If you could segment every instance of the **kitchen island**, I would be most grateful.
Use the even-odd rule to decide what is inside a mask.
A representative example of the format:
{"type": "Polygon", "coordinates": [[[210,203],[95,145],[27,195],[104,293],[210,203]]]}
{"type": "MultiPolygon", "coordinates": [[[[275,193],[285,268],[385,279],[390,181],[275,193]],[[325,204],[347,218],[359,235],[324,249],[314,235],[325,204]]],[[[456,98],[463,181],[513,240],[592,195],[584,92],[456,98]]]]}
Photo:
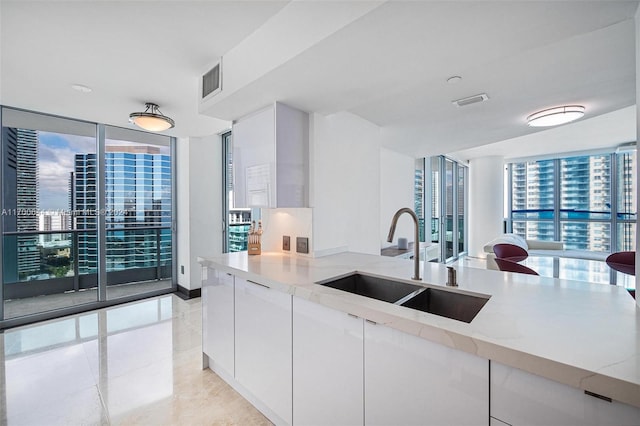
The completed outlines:
{"type": "Polygon", "coordinates": [[[447,290],[489,297],[487,302],[470,324],[323,286],[318,282],[356,272],[398,279],[411,283],[412,261],[348,252],[314,259],[278,253],[249,256],[245,253],[234,253],[198,259],[203,266],[203,349],[205,365],[213,369],[274,422],[280,424],[410,424],[640,424],[640,311],[624,288],[472,268],[457,268],[458,288],[445,287],[447,268],[441,264],[425,263],[421,282],[447,290]]]}

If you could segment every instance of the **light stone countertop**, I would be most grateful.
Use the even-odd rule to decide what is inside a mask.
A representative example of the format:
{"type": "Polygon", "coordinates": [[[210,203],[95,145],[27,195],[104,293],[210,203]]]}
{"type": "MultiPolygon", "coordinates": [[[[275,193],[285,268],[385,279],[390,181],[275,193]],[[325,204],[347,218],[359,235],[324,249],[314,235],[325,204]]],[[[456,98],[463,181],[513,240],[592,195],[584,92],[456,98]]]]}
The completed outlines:
{"type": "MultiPolygon", "coordinates": [[[[468,291],[492,296],[470,324],[321,286],[314,283],[355,271],[399,279],[412,283],[413,261],[386,257],[353,253],[343,253],[317,258],[303,257],[280,253],[264,253],[258,256],[250,256],[242,252],[209,257],[198,257],[201,264],[270,286],[275,289],[406,332],[443,345],[464,351],[562,383],[609,397],[615,400],[640,407],[640,310],[626,290],[622,287],[456,266],[459,286],[454,291],[468,291]]],[[[422,283],[445,287],[447,272],[445,265],[434,263],[421,263],[422,283]]]]}

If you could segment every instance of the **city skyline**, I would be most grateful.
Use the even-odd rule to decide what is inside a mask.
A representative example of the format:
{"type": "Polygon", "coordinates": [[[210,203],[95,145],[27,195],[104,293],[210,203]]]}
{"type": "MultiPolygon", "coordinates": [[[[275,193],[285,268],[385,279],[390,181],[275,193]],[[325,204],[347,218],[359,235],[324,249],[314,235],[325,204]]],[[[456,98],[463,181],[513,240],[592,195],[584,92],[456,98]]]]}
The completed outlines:
{"type": "Polygon", "coordinates": [[[97,258],[96,231],[51,233],[51,231],[69,231],[96,228],[96,213],[106,215],[107,229],[121,229],[120,234],[107,232],[107,256],[108,270],[123,270],[132,267],[152,268],[161,254],[164,263],[171,263],[171,233],[158,230],[125,231],[125,229],[144,227],[169,227],[171,222],[171,163],[168,147],[134,142],[106,139],[105,144],[104,178],[105,210],[98,212],[95,195],[97,186],[97,161],[95,138],[15,128],[3,127],[5,170],[3,178],[5,187],[3,209],[10,213],[5,220],[5,232],[37,232],[32,235],[22,235],[5,238],[5,248],[15,245],[14,250],[5,250],[4,263],[4,281],[9,282],[55,277],[60,278],[74,275],[74,263],[80,274],[95,272],[97,258]],[[77,243],[78,259],[72,252],[77,243]]]}
{"type": "MultiPolygon", "coordinates": [[[[40,210],[61,210],[69,209],[68,189],[69,175],[74,170],[76,154],[96,154],[96,138],[90,137],[41,131],[37,131],[38,139],[38,194],[40,210]]],[[[106,151],[116,146],[122,147],[124,152],[125,147],[135,147],[139,148],[148,147],[156,149],[158,154],[169,155],[169,147],[142,144],[135,142],[106,139],[106,151]]]]}
{"type": "Polygon", "coordinates": [[[527,238],[545,240],[559,240],[564,242],[565,248],[606,252],[633,249],[636,232],[635,223],[627,221],[636,217],[637,204],[635,170],[635,152],[571,157],[553,160],[543,160],[511,164],[511,203],[512,231],[527,238]]]}

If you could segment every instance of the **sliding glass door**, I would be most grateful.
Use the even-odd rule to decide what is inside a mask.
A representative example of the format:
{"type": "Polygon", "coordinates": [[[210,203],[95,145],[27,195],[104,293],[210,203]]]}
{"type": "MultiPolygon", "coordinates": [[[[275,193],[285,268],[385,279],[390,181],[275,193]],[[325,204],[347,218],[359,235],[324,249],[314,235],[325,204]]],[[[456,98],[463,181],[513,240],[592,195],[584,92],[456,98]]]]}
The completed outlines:
{"type": "Polygon", "coordinates": [[[431,242],[439,246],[439,262],[451,262],[466,252],[466,221],[467,171],[466,167],[452,160],[442,156],[432,157],[428,163],[430,167],[430,173],[428,174],[431,199],[431,242]]]}
{"type": "Polygon", "coordinates": [[[170,147],[171,138],[107,126],[105,130],[104,172],[105,192],[106,259],[107,289],[107,298],[112,299],[153,290],[168,289],[172,287],[172,235],[171,231],[172,213],[172,167],[170,147]]]}
{"type": "Polygon", "coordinates": [[[172,221],[174,216],[172,171],[173,167],[172,140],[168,137],[8,108],[2,108],[2,148],[0,165],[3,237],[0,244],[2,284],[1,288],[0,324],[17,324],[92,308],[116,299],[131,300],[144,294],[167,292],[173,289],[173,245],[172,221]]]}
{"type": "MultiPolygon", "coordinates": [[[[96,256],[96,222],[81,223],[74,221],[70,206],[77,155],[83,154],[95,162],[97,150],[96,124],[50,117],[3,108],[2,117],[2,223],[3,235],[2,248],[3,258],[2,267],[4,320],[97,301],[96,256]],[[78,247],[80,242],[93,253],[94,263],[88,267],[80,267],[78,260],[78,247]]],[[[95,179],[88,179],[81,197],[95,197],[96,185],[95,179]]]]}

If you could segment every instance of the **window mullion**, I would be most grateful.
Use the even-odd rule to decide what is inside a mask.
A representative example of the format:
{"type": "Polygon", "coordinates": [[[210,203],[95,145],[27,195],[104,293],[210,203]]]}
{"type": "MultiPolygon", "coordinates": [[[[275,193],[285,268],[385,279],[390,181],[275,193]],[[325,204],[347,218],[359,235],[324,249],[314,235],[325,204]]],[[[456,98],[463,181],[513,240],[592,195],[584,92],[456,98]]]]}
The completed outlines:
{"type": "Polygon", "coordinates": [[[560,223],[561,196],[561,175],[560,160],[555,158],[554,163],[554,215],[553,215],[554,240],[561,241],[561,236],[560,232],[561,228],[560,223]]]}

